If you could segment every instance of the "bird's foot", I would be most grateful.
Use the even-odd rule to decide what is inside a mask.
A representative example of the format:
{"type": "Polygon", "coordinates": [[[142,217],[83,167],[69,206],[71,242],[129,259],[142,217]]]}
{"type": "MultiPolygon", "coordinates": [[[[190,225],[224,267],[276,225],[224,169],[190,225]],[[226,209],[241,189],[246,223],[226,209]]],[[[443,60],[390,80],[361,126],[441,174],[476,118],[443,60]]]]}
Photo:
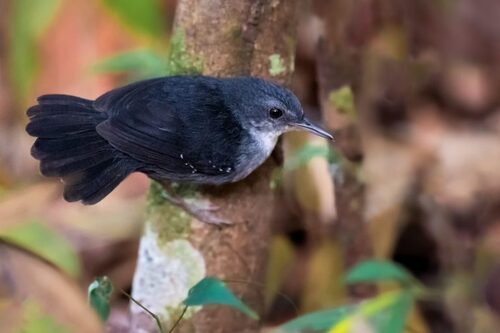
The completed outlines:
{"type": "Polygon", "coordinates": [[[181,207],[190,214],[200,221],[209,224],[220,226],[228,226],[232,224],[232,222],[226,219],[219,216],[215,213],[219,208],[218,206],[214,205],[207,200],[201,199],[197,199],[193,200],[191,199],[187,201],[181,207]]]}
{"type": "Polygon", "coordinates": [[[215,205],[207,199],[192,197],[186,198],[170,194],[164,190],[163,193],[163,197],[173,204],[181,208],[194,217],[198,220],[205,223],[222,227],[223,226],[228,226],[232,224],[232,222],[226,219],[221,217],[214,213],[215,211],[219,210],[219,206],[215,205]]]}

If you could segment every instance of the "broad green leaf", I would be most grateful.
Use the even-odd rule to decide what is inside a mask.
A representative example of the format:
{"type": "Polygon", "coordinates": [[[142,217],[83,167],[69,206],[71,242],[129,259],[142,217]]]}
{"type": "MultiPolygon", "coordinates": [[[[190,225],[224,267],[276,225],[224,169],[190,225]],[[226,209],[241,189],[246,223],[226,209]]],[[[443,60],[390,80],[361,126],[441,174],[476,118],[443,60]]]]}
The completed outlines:
{"type": "Polygon", "coordinates": [[[354,96],[350,86],[346,85],[330,92],[329,97],[330,102],[334,105],[339,112],[346,114],[350,116],[355,117],[356,113],[354,102],[354,96]]]}
{"type": "Polygon", "coordinates": [[[279,327],[278,330],[284,332],[300,332],[304,331],[309,332],[323,332],[335,325],[354,312],[357,307],[353,305],[341,307],[332,309],[324,310],[306,314],[284,324],[279,327]]]}
{"type": "Polygon", "coordinates": [[[188,296],[183,303],[188,306],[196,306],[212,304],[227,305],[237,309],[253,319],[257,319],[259,318],[257,313],[251,309],[238,298],[233,293],[230,289],[228,289],[224,282],[214,277],[205,277],[189,290],[188,296]]]}
{"type": "Polygon", "coordinates": [[[322,146],[318,145],[308,144],[303,147],[296,152],[289,160],[287,160],[284,166],[285,171],[292,170],[304,165],[308,163],[312,159],[316,157],[322,157],[328,160],[331,154],[328,146],[322,146]]]}
{"type": "Polygon", "coordinates": [[[78,257],[71,245],[61,236],[51,229],[41,223],[30,221],[31,222],[22,223],[6,229],[0,229],[0,239],[25,249],[39,256],[55,265],[73,277],[77,277],[80,272],[80,265],[78,257]]]}
{"type": "Polygon", "coordinates": [[[162,76],[166,74],[166,70],[167,64],[166,55],[161,54],[151,50],[145,49],[138,49],[117,54],[94,65],[93,69],[98,72],[130,73],[140,79],[162,76]]]}
{"type": "Polygon", "coordinates": [[[10,80],[17,98],[22,101],[25,100],[33,82],[38,66],[37,45],[37,41],[52,21],[56,14],[61,2],[60,0],[17,0],[11,2],[12,6],[9,27],[8,65],[10,80]]]}
{"type": "Polygon", "coordinates": [[[358,264],[349,271],[346,276],[345,282],[349,284],[365,282],[394,281],[398,282],[404,285],[408,285],[416,283],[415,279],[405,268],[398,264],[392,262],[379,260],[368,260],[358,264]]]}
{"type": "Polygon", "coordinates": [[[135,31],[144,35],[155,38],[161,38],[166,30],[164,11],[161,5],[161,0],[102,0],[105,5],[120,19],[123,24],[135,31]]]}
{"type": "Polygon", "coordinates": [[[110,311],[110,305],[109,303],[111,295],[113,291],[113,286],[111,281],[105,276],[96,279],[89,285],[88,290],[88,299],[90,306],[94,309],[104,323],[108,319],[110,311]]]}
{"type": "Polygon", "coordinates": [[[32,301],[28,301],[23,304],[23,313],[24,317],[23,324],[19,332],[22,333],[65,333],[69,332],[67,329],[59,325],[55,322],[53,318],[42,312],[38,304],[32,301]]]}

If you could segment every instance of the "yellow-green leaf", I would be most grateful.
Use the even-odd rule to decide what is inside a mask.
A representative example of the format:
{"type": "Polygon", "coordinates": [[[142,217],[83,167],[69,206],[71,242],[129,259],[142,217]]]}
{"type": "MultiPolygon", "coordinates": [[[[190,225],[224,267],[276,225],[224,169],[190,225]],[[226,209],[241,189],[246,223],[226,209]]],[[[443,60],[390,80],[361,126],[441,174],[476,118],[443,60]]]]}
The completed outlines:
{"type": "Polygon", "coordinates": [[[349,333],[356,324],[362,322],[372,328],[374,332],[381,333],[403,333],[407,317],[413,303],[414,299],[413,295],[408,291],[401,291],[388,292],[384,293],[365,302],[359,305],[358,309],[348,316],[339,322],[335,323],[331,328],[329,333],[349,333]]]}
{"type": "Polygon", "coordinates": [[[18,99],[22,101],[26,98],[35,77],[38,66],[38,59],[37,40],[46,29],[52,21],[56,14],[61,2],[60,0],[18,0],[11,1],[12,7],[9,25],[8,67],[10,79],[16,95],[18,99]]]}
{"type": "Polygon", "coordinates": [[[42,258],[50,262],[72,276],[77,277],[80,272],[80,265],[79,258],[69,242],[56,232],[41,223],[30,221],[25,223],[17,224],[6,229],[0,229],[0,239],[25,249],[42,258]]]}
{"type": "Polygon", "coordinates": [[[323,332],[331,327],[336,325],[349,315],[355,311],[356,306],[352,305],[341,307],[331,309],[314,312],[306,314],[284,324],[279,327],[279,331],[292,333],[299,332],[323,332]]]}
{"type": "Polygon", "coordinates": [[[329,97],[330,101],[340,113],[343,113],[353,117],[357,115],[356,114],[354,99],[354,96],[350,86],[346,85],[330,92],[329,97]]]}
{"type": "Polygon", "coordinates": [[[20,330],[20,333],[68,333],[69,331],[65,328],[56,323],[53,318],[43,313],[38,304],[33,301],[28,301],[23,304],[23,311],[24,317],[23,324],[20,330]]]}

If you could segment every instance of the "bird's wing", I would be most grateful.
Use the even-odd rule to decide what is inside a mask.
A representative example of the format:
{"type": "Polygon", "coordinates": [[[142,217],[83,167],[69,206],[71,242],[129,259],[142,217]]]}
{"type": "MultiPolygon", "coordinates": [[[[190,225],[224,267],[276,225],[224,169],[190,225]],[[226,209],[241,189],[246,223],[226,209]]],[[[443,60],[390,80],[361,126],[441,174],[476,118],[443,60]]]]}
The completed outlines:
{"type": "Polygon", "coordinates": [[[150,167],[158,168],[165,173],[179,176],[200,175],[214,176],[227,174],[234,170],[241,133],[238,123],[225,108],[223,101],[213,92],[191,82],[187,84],[181,80],[173,83],[164,80],[148,81],[113,91],[98,99],[96,103],[110,115],[109,119],[97,126],[98,133],[119,150],[150,167]]]}

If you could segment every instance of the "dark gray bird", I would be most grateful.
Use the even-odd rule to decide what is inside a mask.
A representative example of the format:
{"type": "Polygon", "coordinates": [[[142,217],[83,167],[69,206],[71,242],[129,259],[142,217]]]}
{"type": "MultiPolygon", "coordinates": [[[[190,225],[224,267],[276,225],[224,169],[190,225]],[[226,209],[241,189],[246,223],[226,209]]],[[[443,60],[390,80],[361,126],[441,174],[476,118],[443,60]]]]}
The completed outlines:
{"type": "Polygon", "coordinates": [[[331,135],[309,122],[305,117],[299,101],[293,93],[281,86],[261,79],[249,77],[219,78],[200,76],[174,76],[137,82],[108,92],[94,101],[66,95],[45,95],[38,98],[38,103],[27,111],[30,120],[27,126],[27,132],[37,138],[31,150],[32,156],[40,161],[41,173],[46,176],[63,178],[64,186],[64,198],[71,202],[80,200],[85,204],[95,204],[106,196],[132,172],[142,172],[156,180],[167,180],[197,184],[222,184],[241,180],[262,164],[271,153],[279,135],[289,130],[304,129],[331,140],[331,135]]]}

